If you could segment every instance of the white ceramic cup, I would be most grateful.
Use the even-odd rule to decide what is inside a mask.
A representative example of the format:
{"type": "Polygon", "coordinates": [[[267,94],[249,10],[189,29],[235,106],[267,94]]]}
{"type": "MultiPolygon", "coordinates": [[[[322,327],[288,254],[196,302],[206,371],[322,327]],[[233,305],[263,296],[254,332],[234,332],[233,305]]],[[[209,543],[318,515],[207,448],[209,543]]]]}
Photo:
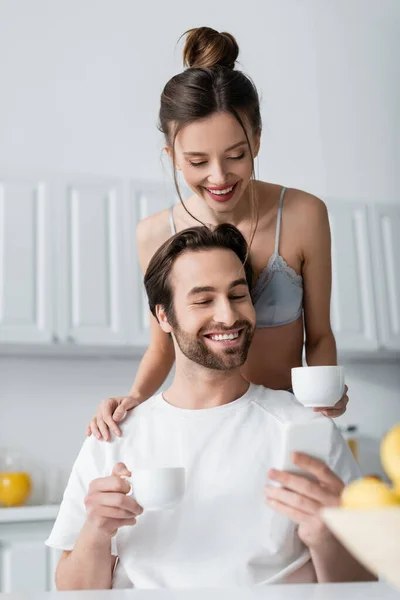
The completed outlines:
{"type": "Polygon", "coordinates": [[[302,367],[292,368],[291,372],[293,393],[298,401],[306,407],[333,407],[343,396],[345,384],[344,379],[344,368],[340,366],[310,366],[308,367],[302,367]]]}
{"type": "Polygon", "coordinates": [[[166,468],[146,468],[132,469],[132,473],[131,477],[125,477],[132,487],[128,495],[132,495],[141,507],[145,510],[160,510],[174,508],[182,500],[185,490],[185,467],[170,467],[166,468]]]}

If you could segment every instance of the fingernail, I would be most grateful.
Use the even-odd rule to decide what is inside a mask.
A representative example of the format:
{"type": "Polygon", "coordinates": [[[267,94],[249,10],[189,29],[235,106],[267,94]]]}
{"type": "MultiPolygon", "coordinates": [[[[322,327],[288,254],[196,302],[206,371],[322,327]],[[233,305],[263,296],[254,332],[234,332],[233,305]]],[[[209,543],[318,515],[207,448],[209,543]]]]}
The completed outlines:
{"type": "Polygon", "coordinates": [[[100,434],[96,433],[95,436],[97,439],[100,439],[100,434]]]}

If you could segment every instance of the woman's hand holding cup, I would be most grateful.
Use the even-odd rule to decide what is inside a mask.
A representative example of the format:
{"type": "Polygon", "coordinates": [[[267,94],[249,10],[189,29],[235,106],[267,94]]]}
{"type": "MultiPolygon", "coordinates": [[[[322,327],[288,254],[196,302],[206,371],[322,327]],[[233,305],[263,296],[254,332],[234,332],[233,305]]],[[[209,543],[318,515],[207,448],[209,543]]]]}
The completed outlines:
{"type": "Polygon", "coordinates": [[[346,410],[349,399],[347,395],[348,388],[344,382],[344,368],[340,366],[308,366],[292,368],[292,384],[293,392],[297,400],[306,407],[312,407],[315,411],[320,412],[326,416],[331,417],[337,417],[342,415],[346,410]]]}

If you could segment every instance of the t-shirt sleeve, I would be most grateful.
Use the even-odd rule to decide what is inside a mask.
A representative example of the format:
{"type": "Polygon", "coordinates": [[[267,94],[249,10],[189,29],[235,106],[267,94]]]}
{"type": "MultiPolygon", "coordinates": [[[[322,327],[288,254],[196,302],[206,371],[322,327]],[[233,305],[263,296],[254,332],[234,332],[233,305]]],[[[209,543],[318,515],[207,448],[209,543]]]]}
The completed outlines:
{"type": "MultiPolygon", "coordinates": [[[[62,550],[70,551],[74,548],[86,519],[86,510],[84,502],[90,484],[94,479],[111,475],[111,466],[107,459],[106,444],[95,439],[93,435],[84,442],[72,469],[63,498],[57,518],[49,537],[45,542],[48,546],[62,550]]],[[[115,541],[113,537],[112,542],[112,554],[117,556],[115,541]]]]}
{"type": "Polygon", "coordinates": [[[337,426],[332,422],[332,426],[331,447],[329,459],[329,466],[331,469],[346,485],[352,481],[361,477],[362,475],[360,468],[343,436],[337,426]]]}

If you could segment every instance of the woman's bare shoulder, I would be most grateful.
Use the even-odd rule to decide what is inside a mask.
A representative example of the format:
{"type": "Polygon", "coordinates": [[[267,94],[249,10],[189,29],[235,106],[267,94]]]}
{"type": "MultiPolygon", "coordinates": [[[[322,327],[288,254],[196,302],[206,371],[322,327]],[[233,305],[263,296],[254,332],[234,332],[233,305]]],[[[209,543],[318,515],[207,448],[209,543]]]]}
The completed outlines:
{"type": "MultiPolygon", "coordinates": [[[[283,209],[284,219],[287,225],[291,222],[298,224],[303,221],[306,222],[311,219],[311,224],[326,220],[327,214],[326,204],[319,198],[312,194],[302,190],[294,188],[287,188],[284,197],[283,209]]],[[[257,186],[260,200],[266,199],[264,208],[268,211],[271,205],[278,205],[283,186],[273,183],[258,181],[257,186]]]]}
{"type": "Polygon", "coordinates": [[[317,226],[327,221],[327,209],[325,203],[321,199],[314,195],[305,191],[293,188],[289,188],[285,195],[284,206],[284,210],[297,225],[304,225],[308,230],[317,226]]]}
{"type": "Polygon", "coordinates": [[[147,217],[139,222],[136,229],[136,233],[139,256],[139,259],[142,267],[145,268],[153,255],[160,246],[171,237],[172,233],[170,225],[169,212],[170,209],[165,209],[147,217]]]}
{"type": "Polygon", "coordinates": [[[291,189],[288,192],[287,204],[285,196],[286,222],[289,231],[297,241],[297,245],[301,256],[306,258],[322,252],[326,245],[330,243],[330,229],[327,208],[325,204],[321,199],[314,195],[301,190],[291,189]]]}

